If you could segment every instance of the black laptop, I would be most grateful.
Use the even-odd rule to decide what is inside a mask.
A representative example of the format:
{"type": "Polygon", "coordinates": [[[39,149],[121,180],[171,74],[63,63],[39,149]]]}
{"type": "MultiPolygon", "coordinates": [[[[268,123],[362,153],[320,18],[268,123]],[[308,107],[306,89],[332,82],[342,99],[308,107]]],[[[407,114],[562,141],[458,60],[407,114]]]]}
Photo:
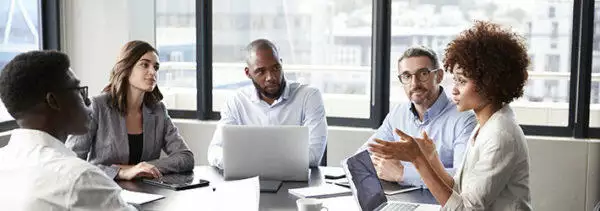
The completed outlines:
{"type": "Polygon", "coordinates": [[[194,176],[193,172],[186,172],[188,173],[168,174],[164,175],[160,178],[156,178],[152,179],[146,178],[141,179],[142,182],[148,184],[170,189],[175,190],[182,190],[194,188],[207,186],[209,185],[209,181],[198,178],[194,176]]]}

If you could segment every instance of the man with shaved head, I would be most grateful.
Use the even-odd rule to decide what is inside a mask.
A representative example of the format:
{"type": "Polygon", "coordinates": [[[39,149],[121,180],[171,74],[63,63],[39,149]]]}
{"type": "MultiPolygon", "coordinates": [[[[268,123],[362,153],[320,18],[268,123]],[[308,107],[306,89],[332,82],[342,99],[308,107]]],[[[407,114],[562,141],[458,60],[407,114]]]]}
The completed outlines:
{"type": "Polygon", "coordinates": [[[317,167],[320,163],[326,146],[327,126],[322,97],[318,89],[294,82],[287,82],[285,79],[280,57],[276,46],[267,39],[259,39],[251,42],[246,48],[246,66],[244,70],[245,75],[252,81],[252,86],[243,87],[227,100],[221,112],[221,119],[218,125],[208,150],[208,160],[210,165],[223,169],[222,157],[223,159],[222,141],[220,136],[221,125],[292,125],[307,126],[309,130],[309,167],[317,167]]]}

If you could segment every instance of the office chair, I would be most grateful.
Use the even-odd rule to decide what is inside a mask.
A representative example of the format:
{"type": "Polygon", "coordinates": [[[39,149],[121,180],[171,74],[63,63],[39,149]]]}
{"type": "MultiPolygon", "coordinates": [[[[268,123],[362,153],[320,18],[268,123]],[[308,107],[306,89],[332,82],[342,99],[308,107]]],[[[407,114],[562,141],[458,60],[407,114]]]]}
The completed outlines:
{"type": "Polygon", "coordinates": [[[323,156],[320,163],[320,166],[327,166],[327,145],[326,145],[323,156]]]}

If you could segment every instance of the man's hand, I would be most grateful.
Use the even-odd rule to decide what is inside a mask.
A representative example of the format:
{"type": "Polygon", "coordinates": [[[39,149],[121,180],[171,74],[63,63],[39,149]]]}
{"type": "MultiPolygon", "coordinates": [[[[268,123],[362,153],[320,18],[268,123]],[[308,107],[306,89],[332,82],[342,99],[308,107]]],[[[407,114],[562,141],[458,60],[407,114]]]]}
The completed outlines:
{"type": "Polygon", "coordinates": [[[153,165],[145,162],[141,162],[136,165],[132,166],[129,166],[121,165],[117,177],[118,179],[129,180],[140,177],[153,178],[158,178],[162,176],[162,175],[158,169],[153,165]]]}
{"type": "Polygon", "coordinates": [[[377,176],[381,179],[392,182],[399,182],[403,181],[404,167],[399,160],[384,159],[373,155],[371,157],[375,168],[377,172],[377,176]]]}

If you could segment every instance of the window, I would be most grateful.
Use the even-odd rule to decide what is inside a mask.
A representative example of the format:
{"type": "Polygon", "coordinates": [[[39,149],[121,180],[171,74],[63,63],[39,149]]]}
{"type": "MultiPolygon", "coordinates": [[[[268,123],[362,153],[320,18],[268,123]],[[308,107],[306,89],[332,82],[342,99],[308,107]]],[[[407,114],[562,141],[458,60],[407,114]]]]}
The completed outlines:
{"type": "MultiPolygon", "coordinates": [[[[40,2],[37,0],[21,0],[19,1],[0,1],[0,69],[2,69],[12,58],[20,53],[29,51],[42,49],[40,26],[40,2]]],[[[3,104],[0,102],[0,122],[4,122],[13,119],[7,111],[3,104]]]]}
{"type": "Polygon", "coordinates": [[[196,110],[196,52],[195,0],[156,0],[156,47],[159,53],[161,65],[158,74],[158,85],[164,96],[164,101],[168,106],[169,109],[178,110],[196,110]]]}
{"type": "Polygon", "coordinates": [[[590,100],[589,127],[600,128],[600,31],[598,27],[600,24],[600,1],[596,0],[595,3],[595,13],[593,38],[592,59],[592,79],[590,95],[590,100]]]}
{"type": "Polygon", "coordinates": [[[256,1],[236,0],[213,1],[213,36],[212,65],[213,87],[212,91],[213,111],[220,111],[225,99],[237,89],[244,86],[252,86],[252,82],[244,75],[245,59],[244,47],[254,39],[265,38],[270,40],[278,46],[286,80],[305,83],[317,88],[321,91],[328,117],[370,118],[371,70],[371,63],[372,1],[357,1],[335,0],[331,1],[313,0],[292,0],[280,1],[260,0],[256,1]],[[217,27],[216,23],[220,23],[227,19],[236,20],[236,28],[232,29],[217,27]]]}
{"type": "Polygon", "coordinates": [[[552,30],[551,37],[553,38],[557,38],[559,33],[559,26],[558,22],[552,22],[552,30]]]}
{"type": "Polygon", "coordinates": [[[548,72],[558,72],[560,67],[560,55],[552,54],[546,56],[546,67],[545,71],[548,72]]]}
{"type": "MultiPolygon", "coordinates": [[[[392,1],[392,46],[390,56],[391,65],[390,69],[390,107],[408,100],[401,83],[396,79],[398,65],[397,61],[406,48],[413,45],[424,45],[433,49],[438,55],[441,63],[443,61],[445,48],[448,43],[463,30],[471,26],[474,19],[493,20],[498,23],[510,27],[526,39],[531,60],[531,64],[528,83],[523,97],[512,103],[513,108],[517,114],[518,123],[528,125],[559,126],[568,126],[569,93],[571,38],[572,16],[556,16],[556,14],[571,14],[573,9],[573,1],[541,1],[527,0],[517,4],[512,1],[492,1],[486,4],[469,5],[446,1],[419,3],[408,3],[404,1],[392,1]],[[548,15],[536,15],[540,7],[551,8],[548,15]],[[549,36],[557,43],[552,46],[548,44],[551,40],[549,36]],[[495,8],[493,12],[489,12],[490,8],[495,8]],[[566,27],[558,27],[559,23],[566,27]],[[536,57],[532,55],[547,55],[536,57]],[[439,43],[434,46],[430,43],[439,43]]],[[[447,94],[451,94],[452,86],[450,73],[445,75],[442,85],[447,94]]]]}
{"type": "MultiPolygon", "coordinates": [[[[593,115],[599,115],[598,112],[594,106],[600,104],[600,80],[596,79],[600,73],[600,62],[600,53],[599,55],[595,55],[593,56],[592,79],[590,97],[590,102],[592,106],[590,112],[590,116],[593,115]]],[[[600,124],[596,122],[592,125],[592,122],[590,122],[590,126],[597,126],[595,127],[600,126],[600,124]]]]}
{"type": "MultiPolygon", "coordinates": [[[[575,121],[575,117],[585,116],[588,109],[586,99],[572,97],[591,93],[590,125],[600,127],[600,46],[600,32],[582,33],[572,37],[571,32],[586,32],[600,28],[600,6],[588,7],[589,1],[572,1],[535,0],[515,1],[492,0],[484,3],[469,4],[459,1],[354,0],[304,1],[298,0],[272,1],[266,0],[248,1],[238,0],[208,1],[196,6],[194,0],[156,0],[156,42],[163,63],[158,82],[165,95],[165,100],[175,117],[207,119],[216,119],[225,99],[239,87],[253,85],[243,72],[246,45],[254,39],[265,38],[278,44],[286,79],[309,84],[321,90],[331,125],[378,127],[390,106],[407,101],[401,85],[396,79],[397,60],[402,52],[412,45],[425,45],[431,47],[443,61],[446,45],[463,30],[471,26],[474,19],[489,20],[511,28],[514,32],[523,35],[530,55],[529,80],[526,85],[523,97],[512,103],[519,122],[527,135],[573,136],[578,138],[600,137],[600,128],[594,128],[587,134],[588,124],[584,121],[575,121]],[[576,67],[588,67],[590,59],[586,56],[593,57],[591,88],[585,83],[571,83],[571,78],[587,78],[588,70],[579,71],[576,67]],[[196,45],[209,44],[213,47],[196,49],[196,45]],[[196,68],[196,53],[201,59],[196,68]],[[590,30],[587,21],[595,21],[590,30]],[[593,48],[592,56],[586,48],[593,48]]],[[[448,93],[452,89],[451,77],[447,73],[442,85],[448,93]]]]}

